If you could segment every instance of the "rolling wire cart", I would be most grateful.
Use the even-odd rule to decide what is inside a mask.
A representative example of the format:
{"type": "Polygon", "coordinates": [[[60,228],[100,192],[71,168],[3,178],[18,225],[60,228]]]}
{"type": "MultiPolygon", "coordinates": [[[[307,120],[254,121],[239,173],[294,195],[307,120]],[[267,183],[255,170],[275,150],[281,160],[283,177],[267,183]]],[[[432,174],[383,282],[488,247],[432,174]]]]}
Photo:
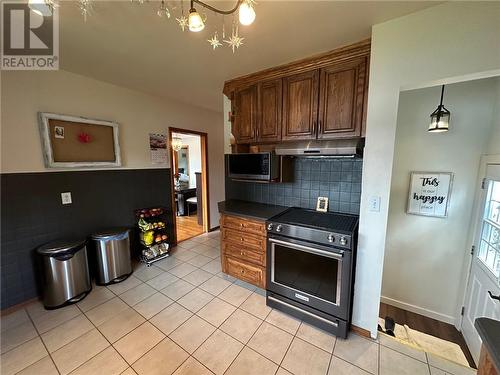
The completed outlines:
{"type": "Polygon", "coordinates": [[[140,260],[148,266],[160,260],[164,259],[170,255],[170,249],[166,220],[167,210],[162,207],[155,207],[151,208],[136,209],[135,214],[139,231],[139,235],[141,250],[140,260]]]}

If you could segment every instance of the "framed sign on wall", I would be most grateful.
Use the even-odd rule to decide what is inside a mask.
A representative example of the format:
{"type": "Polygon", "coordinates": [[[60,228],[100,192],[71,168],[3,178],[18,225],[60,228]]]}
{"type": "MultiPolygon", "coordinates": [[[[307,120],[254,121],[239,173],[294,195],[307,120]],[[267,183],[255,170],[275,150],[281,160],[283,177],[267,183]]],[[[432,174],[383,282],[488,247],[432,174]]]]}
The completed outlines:
{"type": "Polygon", "coordinates": [[[108,167],[116,167],[121,166],[118,123],[113,122],[51,113],[39,112],[39,123],[45,163],[46,168],[55,168],[108,167]]]}
{"type": "Polygon", "coordinates": [[[436,217],[447,217],[448,211],[448,206],[451,192],[453,177],[453,173],[449,172],[411,172],[408,202],[407,209],[407,213],[411,214],[436,217]]]}

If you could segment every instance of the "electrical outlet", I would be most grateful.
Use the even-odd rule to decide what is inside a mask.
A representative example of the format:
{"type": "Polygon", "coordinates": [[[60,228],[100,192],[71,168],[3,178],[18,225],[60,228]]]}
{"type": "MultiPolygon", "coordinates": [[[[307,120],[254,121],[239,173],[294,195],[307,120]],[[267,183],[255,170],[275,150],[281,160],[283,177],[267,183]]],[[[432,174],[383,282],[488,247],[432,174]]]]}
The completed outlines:
{"type": "Polygon", "coordinates": [[[65,192],[61,193],[61,200],[63,205],[70,204],[72,204],[72,201],[71,192],[65,192]]]}
{"type": "Polygon", "coordinates": [[[369,199],[369,210],[373,212],[380,212],[380,207],[381,197],[379,196],[371,196],[369,199]]]}

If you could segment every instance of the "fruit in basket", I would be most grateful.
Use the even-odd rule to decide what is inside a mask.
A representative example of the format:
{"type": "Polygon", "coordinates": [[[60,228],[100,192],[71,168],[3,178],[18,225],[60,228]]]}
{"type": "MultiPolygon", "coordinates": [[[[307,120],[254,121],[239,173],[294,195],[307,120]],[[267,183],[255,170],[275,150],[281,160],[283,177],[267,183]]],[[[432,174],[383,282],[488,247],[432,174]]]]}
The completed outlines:
{"type": "Polygon", "coordinates": [[[142,231],[144,232],[149,230],[151,229],[150,224],[146,222],[142,217],[138,222],[138,225],[141,230],[142,231]]]}
{"type": "Polygon", "coordinates": [[[143,233],[142,236],[143,241],[146,246],[150,246],[153,243],[154,239],[154,232],[152,231],[147,231],[143,233]]]}
{"type": "Polygon", "coordinates": [[[157,242],[157,243],[162,241],[162,237],[159,235],[155,237],[155,242],[157,242]]]}
{"type": "Polygon", "coordinates": [[[164,235],[161,236],[162,240],[167,240],[168,238],[168,236],[164,234],[164,235]]]}

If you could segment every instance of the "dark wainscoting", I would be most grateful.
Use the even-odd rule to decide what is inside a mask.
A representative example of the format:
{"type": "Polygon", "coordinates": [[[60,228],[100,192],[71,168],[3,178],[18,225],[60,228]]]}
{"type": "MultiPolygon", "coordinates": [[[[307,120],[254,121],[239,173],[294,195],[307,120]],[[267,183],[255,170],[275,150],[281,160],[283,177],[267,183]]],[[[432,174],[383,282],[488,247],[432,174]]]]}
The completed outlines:
{"type": "MultiPolygon", "coordinates": [[[[38,287],[34,253],[36,247],[47,242],[62,238],[83,238],[94,232],[107,228],[121,226],[132,227],[135,222],[133,211],[137,208],[155,206],[162,206],[168,209],[170,222],[172,217],[171,196],[170,169],[139,169],[131,170],[72,171],[56,172],[1,174],[1,308],[3,309],[35,297],[40,294],[38,287]],[[71,192],[73,204],[61,205],[61,192],[71,192]]],[[[170,230],[169,237],[173,239],[172,223],[168,222],[170,230]]]]}

